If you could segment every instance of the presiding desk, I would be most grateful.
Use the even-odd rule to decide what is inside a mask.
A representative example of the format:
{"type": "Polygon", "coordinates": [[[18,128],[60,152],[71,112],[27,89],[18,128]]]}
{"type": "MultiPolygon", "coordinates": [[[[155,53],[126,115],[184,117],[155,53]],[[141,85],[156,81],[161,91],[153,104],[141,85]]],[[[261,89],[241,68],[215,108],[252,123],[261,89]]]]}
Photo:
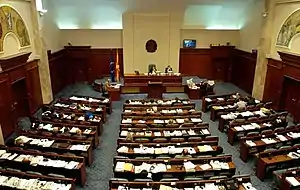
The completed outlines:
{"type": "Polygon", "coordinates": [[[159,82],[172,84],[177,83],[182,83],[182,76],[179,74],[168,75],[164,73],[160,74],[162,75],[156,75],[138,74],[140,75],[132,74],[125,74],[124,77],[124,85],[131,84],[146,84],[150,81],[151,82],[159,82]]]}

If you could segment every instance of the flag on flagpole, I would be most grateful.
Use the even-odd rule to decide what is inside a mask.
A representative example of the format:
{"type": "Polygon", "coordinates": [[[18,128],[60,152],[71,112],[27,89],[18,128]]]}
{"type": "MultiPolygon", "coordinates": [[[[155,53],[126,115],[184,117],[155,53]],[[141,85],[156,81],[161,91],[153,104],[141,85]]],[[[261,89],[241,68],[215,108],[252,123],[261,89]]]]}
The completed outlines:
{"type": "Polygon", "coordinates": [[[111,50],[110,62],[109,65],[110,74],[110,78],[111,82],[115,82],[115,64],[113,58],[113,54],[111,50]]]}
{"type": "Polygon", "coordinates": [[[119,62],[119,58],[118,47],[116,50],[116,62],[115,66],[116,64],[115,73],[115,78],[118,83],[120,80],[120,69],[119,62]]]}

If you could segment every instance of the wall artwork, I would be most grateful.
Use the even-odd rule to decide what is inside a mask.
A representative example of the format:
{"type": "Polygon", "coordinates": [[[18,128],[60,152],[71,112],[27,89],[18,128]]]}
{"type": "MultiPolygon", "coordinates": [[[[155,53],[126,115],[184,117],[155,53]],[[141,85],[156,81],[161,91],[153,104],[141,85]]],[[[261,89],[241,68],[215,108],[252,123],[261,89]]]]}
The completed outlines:
{"type": "Polygon", "coordinates": [[[26,47],[30,46],[30,40],[29,36],[28,31],[22,18],[17,11],[13,8],[5,5],[0,7],[0,52],[3,52],[3,45],[5,38],[7,34],[12,33],[18,38],[20,46],[20,48],[26,47]]]}
{"type": "Polygon", "coordinates": [[[289,16],[286,20],[282,26],[278,35],[276,45],[285,47],[289,48],[291,41],[296,34],[300,33],[300,9],[298,9],[289,16]]]}

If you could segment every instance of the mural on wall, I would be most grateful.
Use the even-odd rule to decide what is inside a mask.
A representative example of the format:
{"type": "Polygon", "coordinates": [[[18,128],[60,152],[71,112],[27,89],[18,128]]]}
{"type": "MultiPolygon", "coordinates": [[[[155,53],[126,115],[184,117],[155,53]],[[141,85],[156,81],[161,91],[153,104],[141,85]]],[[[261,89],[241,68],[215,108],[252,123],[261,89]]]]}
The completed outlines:
{"type": "Polygon", "coordinates": [[[6,34],[12,33],[16,35],[19,41],[20,47],[21,48],[30,46],[30,40],[29,36],[28,31],[22,18],[18,13],[16,10],[9,6],[4,5],[0,7],[0,52],[3,52],[3,45],[5,38],[6,34]]]}
{"type": "Polygon", "coordinates": [[[290,44],[293,37],[299,33],[300,33],[300,9],[291,14],[286,20],[282,26],[278,35],[276,45],[281,46],[287,47],[288,48],[290,44]]]}

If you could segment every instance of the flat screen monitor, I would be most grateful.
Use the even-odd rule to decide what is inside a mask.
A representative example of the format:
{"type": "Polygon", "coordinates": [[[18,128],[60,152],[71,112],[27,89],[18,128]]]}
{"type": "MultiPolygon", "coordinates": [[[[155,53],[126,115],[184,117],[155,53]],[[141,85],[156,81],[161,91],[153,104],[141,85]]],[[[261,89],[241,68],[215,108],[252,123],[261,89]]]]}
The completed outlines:
{"type": "Polygon", "coordinates": [[[183,48],[196,48],[196,40],[186,39],[184,39],[183,42],[183,48]]]}

